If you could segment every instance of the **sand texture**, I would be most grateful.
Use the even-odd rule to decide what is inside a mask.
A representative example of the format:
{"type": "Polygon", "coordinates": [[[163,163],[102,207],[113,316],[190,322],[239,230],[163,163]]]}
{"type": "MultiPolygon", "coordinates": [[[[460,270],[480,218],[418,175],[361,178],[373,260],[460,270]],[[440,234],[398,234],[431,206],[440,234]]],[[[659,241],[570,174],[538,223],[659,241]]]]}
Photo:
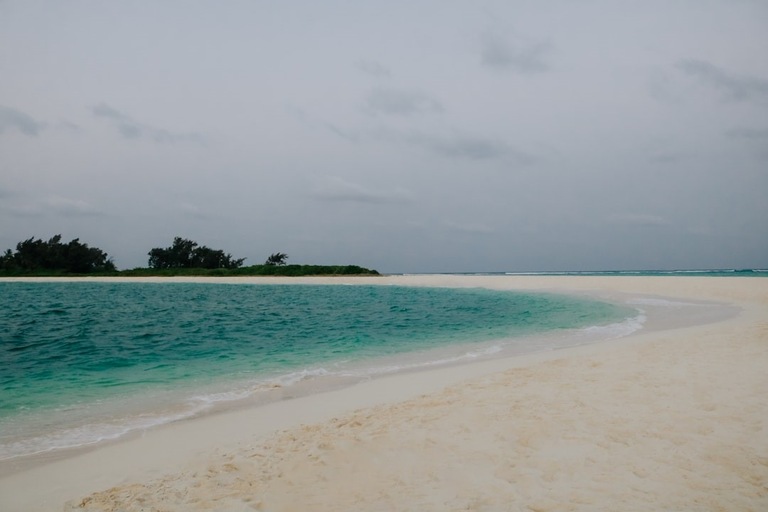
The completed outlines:
{"type": "Polygon", "coordinates": [[[138,439],[0,479],[1,510],[149,511],[381,511],[404,510],[435,511],[628,511],[669,510],[702,511],[768,511],[768,281],[757,278],[657,278],[517,277],[513,278],[397,277],[389,281],[423,284],[590,292],[599,296],[633,294],[682,300],[710,300],[739,306],[738,314],[713,322],[675,327],[673,318],[649,320],[649,328],[627,338],[550,353],[381,379],[336,392],[278,404],[292,412],[273,412],[284,419],[256,429],[258,411],[246,411],[161,428],[189,449],[169,449],[167,461],[147,465],[158,445],[138,439]],[[55,494],[35,497],[31,488],[53,485],[42,478],[62,479],[55,494]],[[301,404],[322,404],[329,405],[321,412],[301,404]],[[103,480],[87,481],[94,474],[106,475],[103,480]],[[9,492],[31,495],[11,498],[9,492]]]}

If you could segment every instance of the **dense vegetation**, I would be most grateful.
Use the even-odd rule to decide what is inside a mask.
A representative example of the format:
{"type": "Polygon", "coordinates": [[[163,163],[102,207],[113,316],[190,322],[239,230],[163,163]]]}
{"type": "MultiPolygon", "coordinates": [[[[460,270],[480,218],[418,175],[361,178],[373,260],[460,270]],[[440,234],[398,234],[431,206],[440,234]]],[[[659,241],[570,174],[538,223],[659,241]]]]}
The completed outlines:
{"type": "Polygon", "coordinates": [[[139,268],[122,271],[114,275],[127,276],[225,276],[299,276],[332,275],[380,275],[377,271],[354,265],[300,265],[296,264],[279,266],[272,264],[262,264],[231,269],[221,268],[214,269],[192,268],[155,269],[139,268]]]}
{"type": "Polygon", "coordinates": [[[61,243],[61,235],[56,235],[46,242],[41,239],[30,238],[17,244],[15,253],[8,249],[0,260],[0,271],[6,274],[37,274],[42,272],[68,274],[84,274],[112,272],[116,271],[116,267],[106,253],[99,249],[79,242],[79,239],[75,239],[66,244],[61,243]]]}
{"type": "Polygon", "coordinates": [[[148,253],[148,268],[140,268],[118,271],[105,251],[80,243],[78,238],[66,244],[61,244],[61,235],[56,235],[47,242],[31,238],[17,244],[15,253],[8,249],[0,260],[0,276],[56,276],[79,275],[124,276],[297,276],[320,275],[378,275],[377,271],[353,265],[326,266],[286,264],[287,254],[279,252],[271,254],[263,264],[243,267],[244,258],[235,258],[221,250],[212,249],[187,239],[176,237],[169,248],[152,248],[148,253]]]}
{"type": "Polygon", "coordinates": [[[288,254],[277,252],[279,253],[274,253],[269,256],[264,265],[279,265],[277,266],[285,265],[288,258],[288,254]]]}
{"type": "Polygon", "coordinates": [[[211,249],[205,246],[199,246],[197,242],[179,237],[175,237],[172,246],[165,248],[154,248],[148,252],[149,258],[148,264],[150,269],[174,269],[181,268],[214,269],[222,268],[227,269],[240,268],[246,258],[235,259],[229,254],[224,253],[224,251],[211,249]]]}

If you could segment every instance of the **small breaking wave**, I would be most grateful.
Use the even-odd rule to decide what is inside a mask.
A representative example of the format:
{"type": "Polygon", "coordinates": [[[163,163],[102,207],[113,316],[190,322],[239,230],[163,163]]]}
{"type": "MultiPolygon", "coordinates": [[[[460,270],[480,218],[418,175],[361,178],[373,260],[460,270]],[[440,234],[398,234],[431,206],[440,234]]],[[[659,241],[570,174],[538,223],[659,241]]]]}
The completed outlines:
{"type": "Polygon", "coordinates": [[[579,330],[580,333],[602,340],[607,340],[616,339],[628,336],[643,328],[647,318],[644,312],[640,311],[638,315],[631,317],[619,322],[601,326],[591,326],[579,330]]]}
{"type": "Polygon", "coordinates": [[[45,434],[0,444],[0,461],[26,456],[39,455],[55,451],[88,447],[99,443],[116,440],[133,432],[140,431],[192,417],[203,411],[204,407],[198,407],[164,415],[157,415],[147,414],[131,418],[117,418],[111,421],[92,423],[79,426],[54,430],[45,434]]]}

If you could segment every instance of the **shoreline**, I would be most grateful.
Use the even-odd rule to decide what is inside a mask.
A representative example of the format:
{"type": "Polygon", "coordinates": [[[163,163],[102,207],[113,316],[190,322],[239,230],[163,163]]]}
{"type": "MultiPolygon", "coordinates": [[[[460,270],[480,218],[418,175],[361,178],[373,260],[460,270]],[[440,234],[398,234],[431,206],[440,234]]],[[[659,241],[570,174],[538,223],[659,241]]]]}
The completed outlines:
{"type": "MultiPolygon", "coordinates": [[[[306,278],[197,278],[197,282],[364,284],[422,286],[477,287],[585,295],[602,299],[641,296],[649,300],[692,301],[699,303],[728,303],[742,310],[738,315],[726,307],[709,308],[704,318],[690,318],[687,325],[674,315],[650,314],[646,327],[629,337],[559,350],[384,376],[341,389],[275,402],[270,404],[207,415],[159,427],[134,438],[118,441],[92,451],[0,478],[0,502],[6,510],[61,510],[63,503],[117,485],[140,489],[169,487],[168,480],[156,480],[166,473],[181,478],[189,468],[202,464],[221,464],[221,454],[239,460],[247,453],[285,429],[301,438],[302,425],[312,425],[321,430],[328,429],[334,418],[354,416],[376,409],[408,408],[405,404],[417,403],[399,418],[405,422],[411,421],[414,414],[430,410],[429,401],[442,394],[478,385],[480,381],[502,379],[511,372],[596,361],[603,367],[606,359],[627,357],[639,352],[663,359],[666,342],[683,340],[682,345],[695,347],[697,337],[720,336],[722,344],[734,343],[739,336],[748,338],[752,329],[752,350],[766,345],[766,331],[759,331],[761,315],[765,315],[768,299],[759,278],[693,277],[481,276],[442,276],[406,276],[306,278]],[[706,317],[719,308],[725,312],[721,318],[706,317]],[[49,482],[50,490],[41,493],[40,482],[49,482]],[[129,482],[151,482],[148,487],[136,486],[129,482]]],[[[479,401],[501,394],[515,400],[517,388],[502,383],[482,396],[479,401]]],[[[474,406],[465,399],[451,405],[451,414],[459,415],[474,406]]],[[[426,449],[419,464],[440,457],[426,449]]],[[[553,403],[553,412],[565,414],[568,404],[553,403]]],[[[137,278],[86,278],[85,280],[125,280],[138,283],[137,278]]],[[[188,278],[155,278],[163,282],[190,282],[188,278]]],[[[757,473],[766,476],[767,457],[763,466],[758,458],[757,473]]],[[[692,365],[703,354],[688,353],[692,365]]],[[[269,488],[276,492],[281,487],[271,478],[269,488]]],[[[372,446],[362,446],[355,454],[370,452],[372,446]]],[[[441,432],[441,424],[426,422],[432,429],[441,432]]],[[[391,422],[380,420],[382,430],[392,427],[391,422]]],[[[112,499],[101,494],[95,502],[112,499]]],[[[314,486],[318,492],[323,487],[317,479],[314,486]]],[[[765,361],[765,350],[755,353],[765,361]]],[[[760,441],[768,440],[764,429],[760,441]]],[[[579,379],[574,379],[574,387],[579,389],[579,379]]],[[[411,435],[420,430],[412,428],[407,432],[411,435]]],[[[525,384],[536,390],[536,382],[525,384]]],[[[717,376],[728,381],[721,371],[717,376]]],[[[763,489],[762,503],[767,499],[763,489]]]]}
{"type": "MultiPolygon", "coordinates": [[[[487,312],[477,314],[476,318],[486,318],[489,323],[478,324],[475,335],[466,333],[453,339],[446,332],[435,338],[441,341],[413,347],[401,346],[402,351],[385,350],[379,354],[357,355],[347,354],[340,359],[315,358],[286,367],[263,372],[252,371],[241,374],[219,370],[218,377],[193,376],[186,381],[173,382],[137,393],[101,399],[91,408],[85,400],[88,391],[81,386],[71,389],[69,406],[60,400],[56,409],[65,412],[56,416],[56,411],[34,411],[18,421],[12,417],[0,423],[2,442],[0,446],[0,477],[54,461],[82,454],[160,426],[246,407],[257,407],[271,402],[334,390],[387,375],[429,370],[433,368],[460,365],[492,358],[501,358],[595,342],[607,337],[621,337],[641,327],[642,321],[636,307],[616,304],[621,310],[613,321],[593,319],[592,324],[568,329],[557,328],[525,334],[511,332],[489,336],[482,326],[490,327],[506,310],[495,310],[491,318],[487,312]]],[[[567,300],[568,295],[517,292],[523,296],[538,297],[556,301],[567,300]]],[[[48,295],[46,283],[25,286],[31,295],[48,295]]],[[[226,295],[251,286],[271,286],[256,284],[221,284],[229,289],[226,295]]],[[[124,285],[159,288],[163,284],[143,284],[131,280],[124,285]]],[[[108,285],[80,281],[71,285],[84,284],[105,290],[108,285]]],[[[339,293],[351,290],[350,286],[318,285],[333,287],[339,293]]],[[[359,285],[368,289],[378,288],[384,295],[386,286],[359,285]]],[[[576,301],[585,300],[608,304],[604,301],[573,296],[576,301]]],[[[107,288],[120,295],[121,284],[107,288]]],[[[57,283],[56,291],[68,287],[68,283],[57,283]]],[[[211,370],[219,363],[207,362],[204,366],[211,370]]],[[[397,294],[411,296],[403,286],[397,294]]],[[[319,286],[307,285],[307,291],[316,290],[319,286]]],[[[408,333],[408,328],[400,327],[399,334],[408,333]]],[[[175,282],[167,286],[189,286],[175,282]]],[[[203,322],[204,311],[198,311],[203,322]]],[[[159,375],[148,377],[159,380],[159,375]]],[[[201,286],[216,286],[208,283],[201,286]]]]}
{"type": "MultiPolygon", "coordinates": [[[[666,302],[639,297],[598,297],[593,294],[567,294],[546,292],[538,295],[593,300],[613,304],[627,311],[630,316],[612,323],[545,331],[541,333],[478,340],[469,338],[462,342],[447,342],[435,347],[425,347],[398,353],[339,361],[317,361],[286,369],[282,372],[248,376],[235,379],[220,378],[192,386],[182,385],[153,396],[152,402],[134,397],[122,397],[122,407],[115,401],[109,411],[82,424],[75,422],[49,434],[44,431],[30,438],[17,438],[18,446],[4,445],[0,457],[0,477],[98,449],[102,446],[134,437],[142,432],[165,425],[248,407],[259,407],[271,402],[327,392],[385,376],[467,364],[490,359],[503,359],[621,338],[645,327],[647,307],[655,309],[650,318],[664,317],[669,308],[666,302]],[[38,442],[41,448],[33,453],[27,439],[38,442]],[[82,428],[98,428],[89,437],[82,428]],[[124,423],[118,420],[122,410],[127,410],[124,423]],[[54,446],[46,441],[49,436],[56,440],[54,446]]],[[[680,303],[673,320],[682,324],[696,323],[693,314],[721,315],[730,314],[725,306],[693,303],[680,303]]],[[[33,422],[47,423],[56,421],[38,413],[33,422]]],[[[132,278],[117,278],[118,283],[136,284],[132,278]]],[[[201,283],[198,279],[185,276],[183,280],[201,283]]],[[[261,285],[256,283],[238,281],[240,285],[261,285]]],[[[31,432],[16,425],[17,432],[31,432]]],[[[36,431],[35,424],[30,424],[31,431],[36,431]]],[[[86,281],[75,277],[76,282],[86,281]]]]}

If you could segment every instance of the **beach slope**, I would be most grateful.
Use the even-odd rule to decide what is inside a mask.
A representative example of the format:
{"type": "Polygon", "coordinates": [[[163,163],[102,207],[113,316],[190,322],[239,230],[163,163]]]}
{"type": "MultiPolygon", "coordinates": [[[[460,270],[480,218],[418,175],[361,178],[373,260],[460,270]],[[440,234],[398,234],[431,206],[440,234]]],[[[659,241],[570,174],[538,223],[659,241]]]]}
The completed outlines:
{"type": "MultiPolygon", "coordinates": [[[[349,281],[422,286],[466,286],[579,293],[625,301],[629,298],[660,313],[650,313],[646,328],[629,337],[569,349],[385,377],[343,389],[177,423],[83,454],[37,466],[0,478],[0,509],[10,511],[64,510],[157,511],[226,510],[238,511],[497,510],[563,511],[568,510],[725,510],[768,511],[768,280],[757,278],[508,276],[504,277],[402,276],[349,281]],[[723,303],[722,314],[690,315],[682,322],[674,309],[703,301],[723,303]]],[[[310,281],[346,283],[346,278],[310,281]]]]}

